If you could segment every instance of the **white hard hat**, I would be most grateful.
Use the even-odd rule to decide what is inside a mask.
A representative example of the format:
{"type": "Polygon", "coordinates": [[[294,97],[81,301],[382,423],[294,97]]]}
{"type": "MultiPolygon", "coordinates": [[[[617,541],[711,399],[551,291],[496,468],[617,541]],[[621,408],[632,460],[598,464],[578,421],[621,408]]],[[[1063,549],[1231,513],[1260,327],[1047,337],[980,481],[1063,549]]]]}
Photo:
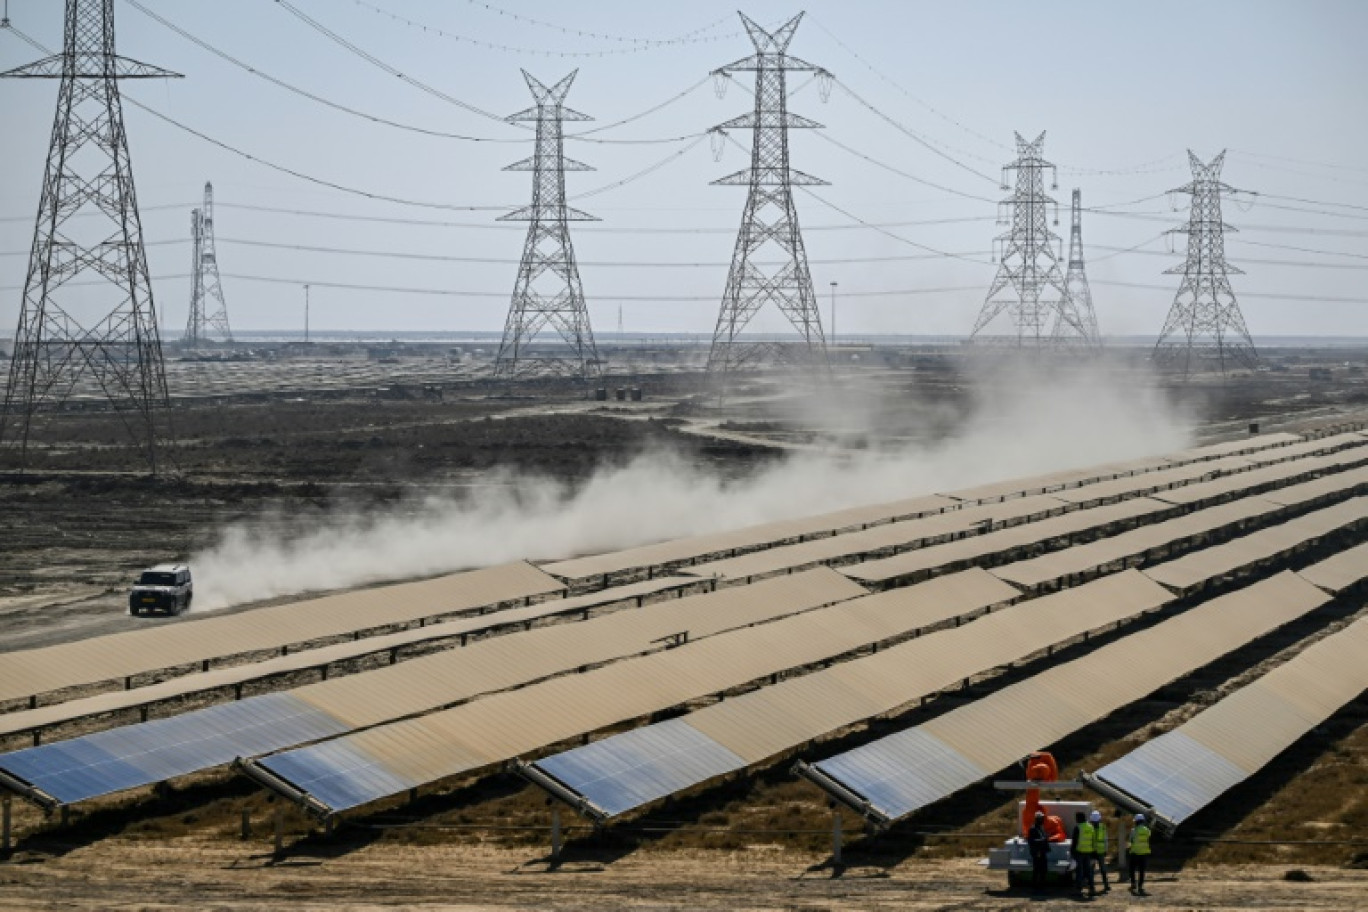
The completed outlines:
{"type": "Polygon", "coordinates": [[[1090,813],[1089,818],[1090,822],[1097,822],[1101,820],[1102,816],[1100,812],[1095,810],[1090,813]]]}
{"type": "Polygon", "coordinates": [[[1143,823],[1146,819],[1144,813],[1137,813],[1134,817],[1134,821],[1138,823],[1143,823]]]}

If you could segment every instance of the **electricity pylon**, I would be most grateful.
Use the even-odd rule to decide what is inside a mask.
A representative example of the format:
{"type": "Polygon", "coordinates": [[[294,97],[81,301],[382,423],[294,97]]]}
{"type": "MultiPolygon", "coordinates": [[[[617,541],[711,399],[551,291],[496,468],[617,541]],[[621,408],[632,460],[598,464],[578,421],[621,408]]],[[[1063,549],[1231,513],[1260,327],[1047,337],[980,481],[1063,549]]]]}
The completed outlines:
{"type": "Polygon", "coordinates": [[[1189,224],[1171,230],[1170,234],[1188,234],[1187,256],[1185,262],[1164,272],[1184,275],[1154,350],[1154,362],[1169,367],[1180,367],[1186,377],[1198,362],[1214,360],[1223,374],[1229,361],[1251,369],[1257,364],[1257,354],[1227,275],[1243,273],[1225,261],[1224,232],[1238,230],[1222,221],[1221,194],[1241,193],[1220,180],[1225,151],[1205,166],[1189,149],[1189,161],[1194,180],[1174,191],[1191,195],[1189,224]]]}
{"type": "Polygon", "coordinates": [[[215,330],[222,341],[228,343],[233,341],[216,258],[213,207],[213,190],[211,182],[205,182],[203,208],[192,210],[192,228],[193,254],[189,318],[183,341],[192,348],[210,340],[210,336],[215,330]],[[213,313],[207,313],[207,304],[214,304],[213,313]]]}
{"type": "Polygon", "coordinates": [[[88,376],[120,417],[155,474],[158,444],[170,438],[165,411],[169,404],[162,352],[122,115],[118,79],[175,77],[179,74],[115,55],[113,0],[65,0],[64,53],[2,73],[0,77],[60,79],[58,99],[0,425],[0,440],[11,430],[25,464],[34,414],[44,405],[62,405],[70,396],[96,391],[76,386],[88,376]]]}
{"type": "Polygon", "coordinates": [[[1076,188],[1072,190],[1071,209],[1071,229],[1065,288],[1074,311],[1083,332],[1082,336],[1072,335],[1068,331],[1073,328],[1059,313],[1055,316],[1054,333],[1057,340],[1064,342],[1074,339],[1091,340],[1100,346],[1101,338],[1085,269],[1082,239],[1082,225],[1081,190],[1076,188]]]}
{"type": "Polygon", "coordinates": [[[1000,204],[1011,209],[1010,231],[995,239],[1000,251],[998,270],[973,329],[971,339],[992,338],[979,335],[1006,310],[1014,323],[1013,343],[1019,346],[1045,346],[1078,340],[1091,347],[1100,344],[1095,326],[1088,326],[1079,315],[1069,295],[1056,251],[1059,239],[1050,229],[1049,207],[1057,205],[1046,193],[1043,172],[1055,166],[1042,158],[1045,131],[1030,143],[1016,132],[1017,160],[1004,166],[1003,189],[1007,189],[1006,171],[1016,171],[1014,194],[1000,204]]]}
{"type": "Polygon", "coordinates": [[[601,364],[593,336],[568,228],[569,221],[596,221],[596,217],[566,205],[565,171],[593,171],[591,167],[563,156],[563,121],[590,121],[591,117],[565,107],[563,101],[578,71],[573,72],[549,89],[527,72],[522,73],[537,104],[507,118],[507,122],[536,122],[535,154],[503,169],[533,172],[533,204],[500,217],[500,221],[526,221],[530,224],[495,369],[495,377],[513,377],[529,374],[567,374],[585,379],[601,374],[601,364]],[[554,328],[571,351],[567,354],[551,349],[532,350],[532,342],[548,325],[554,328]]]}
{"type": "Polygon", "coordinates": [[[770,34],[743,14],[739,14],[757,53],[715,70],[712,75],[726,79],[734,72],[755,72],[754,111],[718,125],[717,131],[746,128],[752,131],[750,167],[712,182],[716,185],[746,185],[748,195],[708,360],[708,372],[720,376],[723,388],[728,374],[772,355],[810,363],[824,373],[829,371],[826,344],[792,194],[793,185],[823,185],[827,182],[789,167],[789,128],[819,128],[821,124],[787,111],[787,75],[791,72],[810,72],[829,80],[830,74],[822,68],[788,55],[787,48],[802,17],[801,13],[770,34]],[[768,303],[775,304],[803,338],[794,351],[780,344],[751,341],[738,337],[757,312],[768,303]]]}

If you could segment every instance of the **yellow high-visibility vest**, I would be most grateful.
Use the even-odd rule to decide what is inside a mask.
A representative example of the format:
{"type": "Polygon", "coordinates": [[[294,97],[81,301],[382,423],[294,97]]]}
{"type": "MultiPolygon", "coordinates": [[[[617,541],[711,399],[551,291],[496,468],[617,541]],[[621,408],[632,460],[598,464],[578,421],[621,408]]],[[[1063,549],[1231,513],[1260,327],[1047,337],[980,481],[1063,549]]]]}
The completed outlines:
{"type": "Polygon", "coordinates": [[[1106,855],[1108,837],[1106,825],[1099,824],[1094,827],[1094,850],[1095,854],[1106,855]]]}
{"type": "Polygon", "coordinates": [[[1134,830],[1131,836],[1131,844],[1128,852],[1133,855],[1147,855],[1151,853],[1150,842],[1151,831],[1146,825],[1140,824],[1134,830]]]}
{"type": "Polygon", "coordinates": [[[1095,835],[1095,829],[1091,823],[1085,822],[1078,825],[1077,844],[1073,847],[1075,852],[1082,854],[1091,854],[1095,851],[1094,847],[1095,835]]]}

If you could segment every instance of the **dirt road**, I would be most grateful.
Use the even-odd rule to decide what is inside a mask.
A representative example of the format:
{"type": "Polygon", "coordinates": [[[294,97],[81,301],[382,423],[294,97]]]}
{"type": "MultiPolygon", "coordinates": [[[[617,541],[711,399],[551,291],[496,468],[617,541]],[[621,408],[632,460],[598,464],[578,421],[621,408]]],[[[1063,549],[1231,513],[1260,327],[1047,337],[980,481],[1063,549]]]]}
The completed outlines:
{"type": "MultiPolygon", "coordinates": [[[[1061,894],[1041,900],[1005,889],[1002,879],[967,859],[933,864],[916,860],[889,867],[853,867],[834,878],[830,868],[814,867],[813,857],[759,845],[737,853],[637,853],[608,862],[573,855],[554,869],[533,850],[375,845],[341,858],[293,855],[277,863],[258,845],[183,841],[157,845],[112,838],[56,858],[0,866],[0,909],[46,910],[207,909],[241,912],[279,908],[345,910],[392,908],[457,909],[688,909],[773,910],[936,909],[959,908],[1016,909],[1071,906],[1077,902],[1061,894]]],[[[1288,868],[1267,866],[1188,868],[1179,873],[1158,872],[1151,880],[1151,896],[1140,900],[1119,887],[1091,905],[1102,908],[1189,909],[1361,909],[1368,898],[1368,870],[1304,868],[1311,881],[1285,880],[1288,868]]]]}

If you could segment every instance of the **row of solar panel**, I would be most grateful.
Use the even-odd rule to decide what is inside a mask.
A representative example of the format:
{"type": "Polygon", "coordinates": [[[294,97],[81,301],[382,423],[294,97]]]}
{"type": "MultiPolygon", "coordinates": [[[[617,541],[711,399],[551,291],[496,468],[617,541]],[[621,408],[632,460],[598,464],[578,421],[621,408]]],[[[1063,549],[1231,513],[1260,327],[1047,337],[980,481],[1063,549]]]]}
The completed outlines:
{"type": "MultiPolygon", "coordinates": [[[[0,702],[108,680],[125,679],[161,669],[294,645],[448,614],[478,609],[562,591],[562,586],[525,564],[518,563],[433,580],[381,587],[264,609],[245,615],[207,619],[0,656],[0,702]]],[[[785,524],[771,524],[735,533],[752,542],[757,537],[780,541],[801,527],[800,534],[827,534],[834,530],[945,510],[961,504],[955,499],[934,496],[844,511],[785,524]]],[[[1004,524],[1037,515],[1031,504],[1007,502],[985,507],[968,507],[929,517],[925,527],[903,526],[892,537],[896,544],[911,545],[973,530],[981,523],[1004,524]]],[[[1222,464],[1210,456],[1233,449],[1286,458],[1340,448],[1365,438],[1351,434],[1292,444],[1288,435],[1275,435],[1199,449],[1182,457],[1184,461],[1203,459],[1203,471],[1212,471],[1222,464]]],[[[1159,459],[1060,474],[1069,478],[1115,476],[1162,466],[1173,472],[1174,461],[1159,459]]],[[[1042,512],[1061,509],[1054,498],[1042,502],[1042,512]]],[[[111,709],[129,706],[127,701],[110,697],[111,709]]],[[[666,543],[656,547],[689,549],[687,543],[666,543]]],[[[238,672],[234,679],[251,680],[238,672]]],[[[1002,483],[1019,487],[1028,482],[1002,483]]]]}
{"type": "Polygon", "coordinates": [[[286,748],[433,709],[501,689],[519,686],[558,673],[663,648],[662,639],[684,630],[696,639],[860,596],[866,590],[825,568],[790,577],[650,605],[643,608],[476,642],[466,647],[420,657],[401,664],[157,720],[0,755],[0,769],[32,787],[34,799],[70,803],[232,762],[236,758],[286,748]]]}
{"type": "MultiPolygon", "coordinates": [[[[1220,598],[1090,656],[1022,683],[953,713],[934,730],[914,729],[815,765],[818,779],[835,784],[847,800],[853,794],[874,819],[889,821],[979,779],[1164,682],[1323,604],[1330,597],[1294,574],[1286,573],[1220,598]]],[[[740,697],[668,722],[620,734],[532,763],[533,772],[549,777],[565,793],[577,795],[588,812],[607,818],[787,751],[860,720],[934,692],[942,680],[965,678],[990,666],[969,651],[951,676],[911,681],[885,704],[832,713],[853,690],[864,697],[866,689],[842,687],[842,679],[877,660],[864,659],[740,697]]],[[[955,652],[957,638],[972,637],[975,643],[988,635],[983,625],[1038,609],[1058,596],[1086,596],[1102,584],[1137,576],[1133,570],[1023,604],[940,637],[944,653],[955,652]]],[[[1331,577],[1344,588],[1368,578],[1362,545],[1302,571],[1311,579],[1331,577]]],[[[934,637],[903,647],[928,649],[934,637]]],[[[920,675],[919,655],[904,664],[920,675]]],[[[882,679],[899,674],[899,668],[881,668],[882,679]]],[[[1013,660],[1007,655],[997,655],[993,665],[1013,660]]]]}

